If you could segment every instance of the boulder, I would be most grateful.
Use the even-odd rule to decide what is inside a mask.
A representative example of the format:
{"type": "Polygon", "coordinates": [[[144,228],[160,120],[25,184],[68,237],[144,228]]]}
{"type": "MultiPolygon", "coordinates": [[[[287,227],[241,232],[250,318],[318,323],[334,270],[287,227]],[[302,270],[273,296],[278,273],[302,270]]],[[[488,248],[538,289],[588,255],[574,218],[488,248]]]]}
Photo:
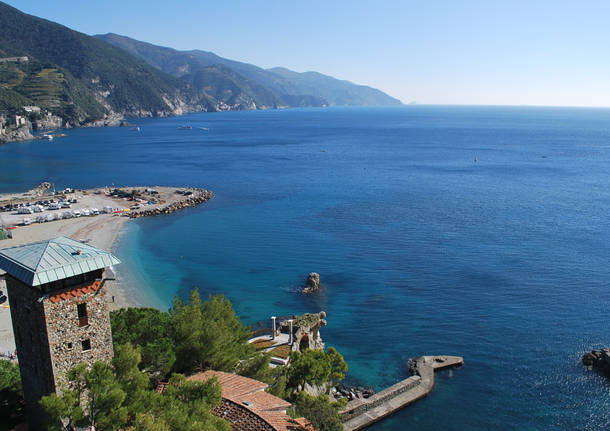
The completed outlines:
{"type": "Polygon", "coordinates": [[[319,274],[315,272],[311,272],[308,276],[305,288],[303,288],[302,293],[306,294],[318,292],[321,288],[320,280],[320,276],[319,274]]]}
{"type": "Polygon", "coordinates": [[[582,360],[583,365],[592,367],[610,376],[610,348],[607,348],[599,350],[594,350],[583,355],[582,360]]]}

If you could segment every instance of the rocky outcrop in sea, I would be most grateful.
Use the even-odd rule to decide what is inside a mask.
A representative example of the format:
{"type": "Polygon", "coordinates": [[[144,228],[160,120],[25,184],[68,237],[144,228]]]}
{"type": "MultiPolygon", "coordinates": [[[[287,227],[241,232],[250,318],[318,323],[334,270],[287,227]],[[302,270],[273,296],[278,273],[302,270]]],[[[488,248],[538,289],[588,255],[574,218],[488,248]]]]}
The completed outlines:
{"type": "Polygon", "coordinates": [[[610,348],[606,348],[599,350],[594,350],[583,355],[582,361],[583,365],[591,367],[605,373],[606,375],[610,376],[610,348]]]}
{"type": "Polygon", "coordinates": [[[307,294],[318,292],[321,288],[320,280],[320,276],[319,274],[315,272],[311,272],[308,276],[307,283],[306,281],[306,286],[303,288],[302,293],[307,294]]]}

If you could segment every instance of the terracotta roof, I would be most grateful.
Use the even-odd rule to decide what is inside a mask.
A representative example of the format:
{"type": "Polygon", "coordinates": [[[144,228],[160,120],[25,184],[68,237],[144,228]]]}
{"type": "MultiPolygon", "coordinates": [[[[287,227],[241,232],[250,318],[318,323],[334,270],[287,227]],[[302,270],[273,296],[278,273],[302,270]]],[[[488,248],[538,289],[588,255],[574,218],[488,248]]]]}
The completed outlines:
{"type": "Polygon", "coordinates": [[[81,296],[85,294],[92,293],[100,289],[101,285],[101,280],[96,280],[92,283],[90,282],[73,287],[52,295],[48,298],[52,303],[56,303],[65,300],[70,299],[81,296]]]}
{"type": "Polygon", "coordinates": [[[216,377],[222,388],[222,397],[250,411],[262,419],[270,425],[277,431],[283,431],[306,430],[313,429],[307,420],[302,418],[298,420],[290,418],[285,412],[287,408],[291,407],[291,404],[280,398],[263,391],[268,385],[259,381],[234,374],[223,372],[209,370],[189,377],[188,380],[206,381],[212,377],[216,377]]]}

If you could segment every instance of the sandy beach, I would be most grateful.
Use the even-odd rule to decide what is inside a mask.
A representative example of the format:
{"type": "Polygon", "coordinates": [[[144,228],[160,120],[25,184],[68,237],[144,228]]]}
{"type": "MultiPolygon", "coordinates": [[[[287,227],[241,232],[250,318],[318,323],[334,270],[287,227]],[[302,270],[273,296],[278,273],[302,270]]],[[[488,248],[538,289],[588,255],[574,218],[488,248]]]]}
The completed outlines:
{"type": "MultiPolygon", "coordinates": [[[[139,211],[134,208],[134,201],[122,198],[108,196],[98,190],[76,192],[78,203],[72,205],[71,211],[87,208],[102,208],[111,206],[117,213],[101,214],[87,217],[83,216],[21,226],[17,224],[26,216],[12,212],[0,213],[4,226],[10,226],[14,224],[15,228],[10,230],[13,238],[0,241],[0,249],[11,247],[33,242],[42,241],[61,236],[65,236],[80,241],[84,242],[104,250],[115,251],[116,241],[120,232],[130,220],[128,214],[139,211]]],[[[15,347],[8,301],[0,306],[0,355],[15,351],[15,347]]],[[[176,193],[177,188],[163,187],[155,187],[157,204],[147,205],[138,210],[148,212],[157,208],[163,209],[185,200],[183,195],[176,193]]],[[[115,309],[135,305],[121,287],[120,283],[111,281],[106,283],[107,293],[110,303],[110,308],[115,309]]],[[[25,199],[36,200],[41,198],[33,195],[32,191],[21,194],[0,196],[0,205],[25,199]]],[[[0,284],[0,291],[6,295],[5,281],[1,279],[0,284]]],[[[26,217],[32,218],[37,214],[33,214],[26,217]]],[[[135,189],[130,187],[124,189],[129,190],[135,189]]],[[[55,213],[65,212],[60,210],[55,213]]]]}

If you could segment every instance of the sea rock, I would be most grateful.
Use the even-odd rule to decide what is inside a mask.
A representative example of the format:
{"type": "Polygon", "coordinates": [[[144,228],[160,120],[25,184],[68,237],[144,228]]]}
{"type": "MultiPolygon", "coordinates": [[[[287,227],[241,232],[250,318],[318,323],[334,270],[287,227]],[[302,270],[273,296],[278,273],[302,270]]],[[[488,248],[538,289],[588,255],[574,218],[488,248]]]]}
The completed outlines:
{"type": "Polygon", "coordinates": [[[610,348],[605,348],[600,350],[594,350],[583,355],[582,361],[583,365],[593,367],[593,368],[603,372],[610,377],[610,348]]]}
{"type": "Polygon", "coordinates": [[[321,288],[320,281],[320,276],[319,274],[315,272],[311,272],[308,276],[305,288],[303,288],[302,293],[306,294],[318,292],[321,288]]]}

